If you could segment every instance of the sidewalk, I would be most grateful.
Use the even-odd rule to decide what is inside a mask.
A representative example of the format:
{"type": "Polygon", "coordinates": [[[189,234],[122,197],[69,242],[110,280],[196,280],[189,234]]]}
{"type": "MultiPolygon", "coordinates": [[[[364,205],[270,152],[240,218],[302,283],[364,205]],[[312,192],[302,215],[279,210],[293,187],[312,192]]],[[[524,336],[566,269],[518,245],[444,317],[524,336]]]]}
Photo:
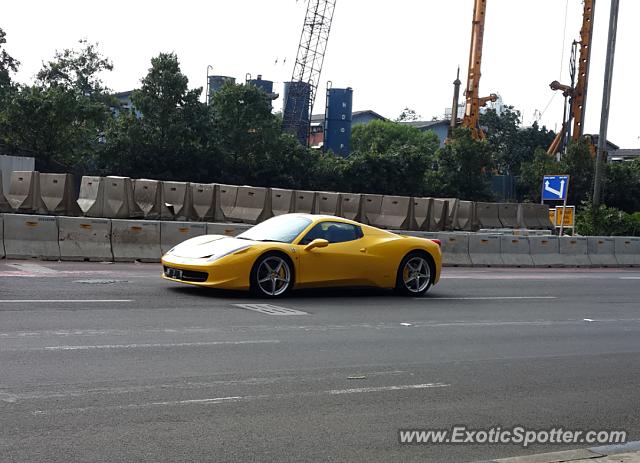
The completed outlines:
{"type": "Polygon", "coordinates": [[[626,444],[595,447],[587,449],[582,449],[538,454],[525,456],[491,460],[477,463],[559,463],[563,462],[580,463],[640,463],[640,441],[634,441],[626,444]]]}

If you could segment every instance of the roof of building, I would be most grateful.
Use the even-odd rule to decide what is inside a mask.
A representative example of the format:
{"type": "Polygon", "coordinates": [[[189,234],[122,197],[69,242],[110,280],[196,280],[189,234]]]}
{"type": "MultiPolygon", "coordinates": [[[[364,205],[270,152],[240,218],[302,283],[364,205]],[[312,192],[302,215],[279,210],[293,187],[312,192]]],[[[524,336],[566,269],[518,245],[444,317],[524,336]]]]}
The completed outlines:
{"type": "MultiPolygon", "coordinates": [[[[619,146],[613,143],[609,140],[606,140],[606,151],[610,152],[613,151],[618,150],[621,148],[619,146]]],[[[599,134],[588,134],[591,138],[593,144],[597,146],[599,138],[599,134]]]]}
{"type": "Polygon", "coordinates": [[[608,158],[613,160],[614,159],[631,159],[640,158],[640,149],[618,149],[608,153],[608,158]]]}
{"type": "Polygon", "coordinates": [[[443,125],[448,125],[451,121],[444,119],[443,120],[419,121],[400,121],[401,124],[409,125],[416,128],[421,129],[427,129],[434,126],[443,125]]]}
{"type": "MultiPolygon", "coordinates": [[[[388,119],[372,110],[363,110],[359,111],[352,111],[352,118],[356,118],[360,116],[367,115],[367,114],[376,119],[382,120],[386,120],[388,119]]],[[[315,114],[311,116],[311,122],[323,123],[325,116],[324,112],[323,114],[315,114]]]]}

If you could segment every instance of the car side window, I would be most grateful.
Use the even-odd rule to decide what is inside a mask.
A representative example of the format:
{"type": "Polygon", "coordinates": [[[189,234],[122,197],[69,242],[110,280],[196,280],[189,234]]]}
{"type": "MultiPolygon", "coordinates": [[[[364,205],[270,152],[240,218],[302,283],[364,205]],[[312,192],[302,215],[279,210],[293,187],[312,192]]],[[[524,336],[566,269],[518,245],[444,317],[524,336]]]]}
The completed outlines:
{"type": "Polygon", "coordinates": [[[351,224],[336,222],[320,222],[311,229],[300,242],[300,244],[305,245],[316,239],[325,239],[330,243],[338,243],[352,241],[361,238],[363,235],[361,228],[351,224]]]}

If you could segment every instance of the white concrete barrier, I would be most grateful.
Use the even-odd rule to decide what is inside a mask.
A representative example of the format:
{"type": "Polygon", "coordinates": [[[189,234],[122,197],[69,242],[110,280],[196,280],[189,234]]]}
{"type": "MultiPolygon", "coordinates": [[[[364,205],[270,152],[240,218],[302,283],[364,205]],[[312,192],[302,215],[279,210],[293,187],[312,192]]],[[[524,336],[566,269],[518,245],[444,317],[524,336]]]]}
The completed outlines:
{"type": "Polygon", "coordinates": [[[419,230],[426,230],[429,226],[429,220],[433,202],[433,198],[417,197],[413,197],[412,217],[410,229],[419,230]]]}
{"type": "Polygon", "coordinates": [[[560,254],[559,249],[559,240],[557,236],[528,236],[529,240],[532,258],[535,266],[538,267],[563,267],[563,258],[560,254]]]}
{"type": "Polygon", "coordinates": [[[104,217],[104,185],[102,177],[96,176],[82,176],[79,196],[77,202],[84,216],[91,217],[104,217]]]}
{"type": "Polygon", "coordinates": [[[39,178],[41,199],[47,214],[51,214],[67,216],[76,216],[81,215],[81,211],[76,201],[75,194],[74,178],[72,174],[40,173],[39,178]]]}
{"type": "Polygon", "coordinates": [[[432,200],[428,222],[428,231],[443,231],[449,229],[449,211],[448,213],[449,202],[447,199],[435,198],[429,198],[432,200]]]}
{"type": "Polygon", "coordinates": [[[320,214],[339,216],[341,213],[340,207],[341,207],[341,193],[319,191],[316,198],[317,204],[317,213],[320,214]]]}
{"type": "Polygon", "coordinates": [[[413,198],[401,196],[388,196],[384,195],[382,199],[379,213],[367,213],[367,218],[370,224],[377,227],[389,229],[409,229],[412,215],[411,209],[413,204],[413,198]]]}
{"type": "Polygon", "coordinates": [[[587,237],[588,251],[588,256],[592,266],[599,267],[614,267],[619,266],[615,256],[615,245],[614,238],[610,237],[587,237]]]}
{"type": "Polygon", "coordinates": [[[159,181],[146,179],[134,179],[134,201],[143,213],[143,217],[147,219],[157,219],[160,217],[161,209],[161,186],[159,181]]]}
{"type": "Polygon", "coordinates": [[[160,186],[161,190],[161,220],[187,220],[191,207],[191,190],[188,183],[186,182],[162,181],[160,186]]]}
{"type": "Polygon", "coordinates": [[[103,178],[104,190],[104,196],[103,217],[108,218],[141,218],[145,215],[142,210],[137,204],[134,199],[134,188],[132,180],[128,177],[109,176],[103,178]]]}
{"type": "Polygon", "coordinates": [[[14,171],[11,175],[10,187],[7,197],[9,203],[13,211],[19,213],[32,214],[30,213],[41,214],[46,214],[46,208],[41,198],[39,172],[37,171],[14,171]]]}
{"type": "Polygon", "coordinates": [[[294,190],[294,212],[299,213],[307,213],[312,214],[316,213],[316,199],[317,195],[315,191],[294,190]]]}
{"type": "Polygon", "coordinates": [[[4,214],[4,242],[6,257],[15,259],[32,258],[38,258],[44,260],[60,260],[60,251],[58,241],[58,229],[56,216],[45,216],[10,214],[4,214]]]}
{"type": "Polygon", "coordinates": [[[237,194],[235,206],[229,213],[225,213],[226,219],[230,221],[255,224],[273,216],[270,197],[268,189],[263,187],[258,187],[242,186],[237,188],[237,194]]]}
{"type": "Polygon", "coordinates": [[[614,237],[615,246],[615,254],[618,264],[622,266],[640,266],[640,237],[614,237]]]}
{"type": "Polygon", "coordinates": [[[587,267],[591,266],[591,262],[588,255],[587,237],[559,237],[559,251],[562,258],[562,262],[563,266],[570,266],[587,267]]]}
{"type": "Polygon", "coordinates": [[[473,264],[469,254],[469,241],[470,235],[462,233],[451,233],[441,232],[436,234],[437,239],[441,240],[441,246],[443,257],[443,264],[449,266],[470,266],[473,264]]]}
{"type": "Polygon", "coordinates": [[[138,220],[129,220],[113,219],[111,238],[113,254],[115,261],[131,262],[136,260],[144,262],[159,262],[161,257],[160,236],[160,222],[156,221],[138,220]]]}
{"type": "Polygon", "coordinates": [[[363,220],[362,219],[363,202],[362,197],[364,195],[352,193],[340,193],[340,216],[352,220],[359,221],[363,220]]]}
{"type": "Polygon", "coordinates": [[[272,211],[274,216],[286,214],[293,212],[294,208],[294,191],[292,190],[275,188],[270,188],[271,206],[272,211]]]}
{"type": "Polygon", "coordinates": [[[11,206],[8,201],[4,193],[3,189],[2,176],[3,178],[1,171],[0,173],[0,213],[9,212],[13,211],[12,210],[11,206]]]}
{"type": "Polygon", "coordinates": [[[111,245],[111,220],[107,219],[76,217],[58,217],[60,259],[64,261],[113,261],[113,256],[111,245]]]}
{"type": "Polygon", "coordinates": [[[207,223],[206,235],[217,235],[236,236],[252,227],[251,225],[236,223],[207,223]]]}
{"type": "Polygon", "coordinates": [[[526,267],[533,267],[534,263],[531,254],[529,241],[527,237],[511,235],[500,235],[500,240],[501,258],[505,266],[526,267]]]}
{"type": "Polygon", "coordinates": [[[490,234],[471,234],[469,237],[469,254],[471,261],[474,266],[500,266],[504,265],[501,255],[501,239],[500,235],[490,234]]]}
{"type": "Polygon", "coordinates": [[[189,186],[191,190],[191,209],[188,215],[189,216],[189,220],[202,221],[206,222],[214,219],[215,209],[215,197],[219,189],[219,185],[213,184],[191,183],[189,186]]]}
{"type": "Polygon", "coordinates": [[[176,245],[188,239],[198,236],[207,234],[205,223],[189,222],[161,222],[161,229],[160,233],[162,254],[164,254],[176,245]]]}
{"type": "Polygon", "coordinates": [[[238,191],[238,187],[234,185],[218,184],[217,194],[215,197],[215,209],[214,220],[221,222],[229,222],[236,204],[238,191]]]}
{"type": "MultiPolygon", "coordinates": [[[[4,258],[6,254],[5,255],[4,238],[4,215],[0,213],[0,258],[4,258]]],[[[1,194],[2,190],[0,187],[0,192],[1,194]]],[[[0,178],[1,180],[1,176],[0,174],[0,178]]]]}

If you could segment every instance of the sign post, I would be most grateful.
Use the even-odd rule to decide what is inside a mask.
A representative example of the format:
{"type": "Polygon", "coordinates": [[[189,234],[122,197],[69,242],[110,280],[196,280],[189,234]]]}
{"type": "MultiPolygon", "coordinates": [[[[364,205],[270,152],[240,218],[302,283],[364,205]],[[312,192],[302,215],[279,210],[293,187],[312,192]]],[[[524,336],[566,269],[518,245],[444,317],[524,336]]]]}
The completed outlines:
{"type": "Polygon", "coordinates": [[[553,175],[551,176],[544,176],[543,180],[541,198],[541,202],[543,205],[545,201],[563,201],[563,209],[559,234],[561,236],[563,235],[564,227],[564,217],[567,205],[569,183],[570,175],[553,175]]]}

